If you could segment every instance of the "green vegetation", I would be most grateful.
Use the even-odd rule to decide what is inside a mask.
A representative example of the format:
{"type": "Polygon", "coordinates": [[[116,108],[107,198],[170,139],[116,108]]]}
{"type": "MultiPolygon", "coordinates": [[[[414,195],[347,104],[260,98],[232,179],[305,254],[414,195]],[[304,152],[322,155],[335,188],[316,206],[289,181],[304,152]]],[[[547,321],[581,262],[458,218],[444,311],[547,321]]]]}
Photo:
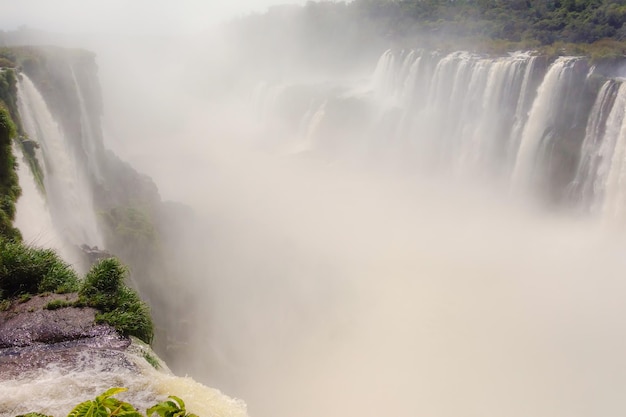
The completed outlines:
{"type": "Polygon", "coordinates": [[[15,240],[21,240],[21,235],[18,229],[13,227],[12,222],[15,216],[15,204],[21,192],[16,171],[17,163],[13,155],[11,143],[12,139],[16,134],[16,130],[8,111],[2,107],[0,102],[0,235],[15,240]]]}
{"type": "Polygon", "coordinates": [[[124,335],[135,336],[147,343],[151,343],[153,336],[153,326],[148,307],[139,297],[136,292],[125,285],[124,280],[128,273],[127,269],[115,258],[108,258],[100,261],[92,267],[86,276],[79,294],[79,302],[83,305],[94,307],[102,312],[96,316],[96,321],[110,324],[124,335]]]}
{"type": "Polygon", "coordinates": [[[8,110],[10,116],[17,126],[16,127],[18,131],[21,130],[21,126],[17,104],[17,79],[15,71],[12,69],[0,70],[0,105],[8,110]]]}
{"type": "Polygon", "coordinates": [[[17,416],[20,417],[51,417],[49,416],[44,414],[38,413],[34,413],[28,413],[23,415],[17,416]]]}
{"type": "Polygon", "coordinates": [[[19,242],[6,239],[0,237],[0,299],[22,297],[26,294],[39,294],[44,292],[65,293],[77,291],[79,287],[78,278],[70,266],[61,259],[52,249],[40,249],[27,246],[19,242]]]}
{"type": "Polygon", "coordinates": [[[153,416],[151,415],[156,414],[161,417],[199,417],[192,413],[187,413],[186,409],[185,404],[181,398],[174,396],[169,396],[169,400],[159,403],[152,407],[147,410],[146,413],[148,417],[153,416]]]}
{"type": "Polygon", "coordinates": [[[148,209],[134,206],[119,206],[111,208],[107,211],[103,211],[99,212],[99,219],[103,225],[107,238],[117,250],[125,254],[132,260],[144,258],[147,253],[151,253],[158,249],[159,243],[158,233],[155,228],[148,209]]]}
{"type": "Polygon", "coordinates": [[[143,352],[143,356],[146,361],[154,368],[158,370],[161,367],[157,358],[153,355],[148,352],[143,352]]]}
{"type": "Polygon", "coordinates": [[[613,38],[617,40],[626,40],[626,29],[622,26],[626,18],[626,1],[622,0],[406,0],[398,1],[356,0],[353,5],[362,12],[379,17],[386,17],[392,22],[398,24],[396,31],[408,30],[408,25],[418,22],[424,29],[462,36],[481,36],[512,41],[530,40],[546,46],[558,40],[573,43],[589,43],[605,38],[613,38]]]}
{"type": "MultiPolygon", "coordinates": [[[[468,50],[498,54],[515,50],[537,50],[542,53],[562,55],[574,51],[600,59],[623,58],[626,54],[626,0],[355,0],[351,2],[325,1],[309,1],[303,9],[287,6],[270,8],[264,16],[255,15],[235,23],[242,34],[242,41],[253,44],[254,50],[269,51],[277,44],[290,49],[291,43],[283,45],[281,40],[287,30],[299,38],[307,54],[312,54],[316,60],[328,59],[331,63],[345,55],[358,59],[372,49],[378,50],[392,46],[449,50],[468,50]]],[[[289,54],[298,54],[298,50],[286,49],[289,54]]]]}
{"type": "MultiPolygon", "coordinates": [[[[350,5],[358,15],[378,22],[378,28],[393,36],[407,36],[418,33],[459,38],[469,37],[477,39],[484,38],[518,43],[531,47],[550,45],[556,42],[590,44],[603,39],[611,39],[615,41],[626,41],[626,0],[404,0],[398,1],[356,0],[350,5]]],[[[623,54],[624,43],[621,46],[623,54]]]]}
{"type": "Polygon", "coordinates": [[[115,258],[104,259],[93,266],[81,283],[75,272],[53,250],[33,248],[16,241],[0,238],[0,301],[18,298],[23,303],[34,294],[39,294],[48,292],[61,293],[79,292],[79,301],[75,303],[58,300],[49,302],[45,308],[54,309],[72,306],[89,306],[101,311],[96,316],[96,321],[110,324],[124,335],[135,336],[147,343],[151,343],[153,336],[153,327],[148,307],[139,297],[136,292],[123,283],[127,273],[126,268],[115,258]]]}
{"type": "Polygon", "coordinates": [[[56,310],[62,308],[72,307],[75,306],[75,303],[64,300],[53,300],[46,304],[47,305],[43,308],[49,310],[56,310]]]}
{"type": "MultiPolygon", "coordinates": [[[[62,60],[56,63],[59,50],[55,48],[18,47],[14,48],[0,48],[0,302],[19,298],[24,301],[30,294],[79,292],[80,296],[76,306],[91,306],[101,311],[96,317],[97,322],[106,322],[125,335],[133,335],[148,343],[153,339],[153,329],[148,307],[140,299],[137,293],[123,283],[128,271],[115,259],[106,259],[95,265],[81,283],[73,269],[51,250],[30,247],[21,243],[21,233],[12,225],[15,215],[15,202],[21,193],[16,172],[17,162],[12,152],[12,141],[17,138],[29,164],[42,188],[43,174],[35,156],[36,143],[28,139],[21,125],[17,107],[17,77],[14,68],[19,68],[29,75],[43,93],[52,98],[52,107],[60,109],[61,113],[57,116],[62,120],[75,117],[62,112],[69,107],[62,100],[73,87],[74,80],[68,78],[70,62],[62,60]],[[66,83],[71,83],[72,87],[68,88],[66,83]]],[[[108,213],[108,221],[120,236],[120,240],[130,245],[139,244],[152,248],[157,240],[155,230],[140,210],[114,210],[108,213]]],[[[93,64],[93,54],[78,49],[65,54],[72,61],[87,65],[93,64]]],[[[52,309],[70,306],[72,302],[52,301],[45,308],[52,309]]],[[[98,94],[94,94],[94,100],[99,100],[98,94]]],[[[96,111],[100,108],[96,102],[96,111]]]]}
{"type": "Polygon", "coordinates": [[[24,303],[32,299],[32,295],[28,293],[24,293],[26,294],[21,294],[19,297],[19,303],[24,303]]]}
{"type": "MultiPolygon", "coordinates": [[[[139,412],[129,403],[113,398],[114,395],[126,391],[126,388],[122,388],[114,387],[101,394],[94,399],[83,402],[74,407],[67,417],[145,417],[139,412]]],[[[161,402],[146,410],[146,416],[150,417],[155,414],[161,417],[198,417],[197,415],[187,412],[184,401],[178,397],[174,396],[170,396],[168,400],[161,402]]],[[[38,413],[29,413],[18,417],[51,417],[38,413]]]]}
{"type": "MultiPolygon", "coordinates": [[[[20,146],[30,167],[41,190],[43,191],[43,171],[35,154],[35,150],[39,145],[35,142],[29,139],[22,125],[17,104],[17,77],[14,69],[0,69],[0,109],[6,109],[10,121],[13,126],[11,132],[10,137],[16,139],[16,143],[20,146]]],[[[0,68],[3,59],[6,60],[5,56],[9,56],[15,59],[15,53],[5,48],[0,48],[0,68]]]]}

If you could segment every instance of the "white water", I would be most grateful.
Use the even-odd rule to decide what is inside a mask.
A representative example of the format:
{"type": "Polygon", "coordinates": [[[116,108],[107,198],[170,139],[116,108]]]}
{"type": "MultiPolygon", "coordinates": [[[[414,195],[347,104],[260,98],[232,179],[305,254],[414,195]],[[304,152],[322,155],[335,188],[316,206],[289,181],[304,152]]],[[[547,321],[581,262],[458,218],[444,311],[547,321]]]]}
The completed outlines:
{"type": "Polygon", "coordinates": [[[606,175],[605,194],[603,209],[603,213],[609,218],[613,220],[618,220],[621,224],[626,218],[626,193],[624,189],[626,185],[626,83],[622,83],[616,96],[614,104],[607,120],[607,124],[604,141],[605,147],[610,149],[613,143],[613,153],[604,152],[605,159],[599,169],[600,175],[606,175]]]}
{"type": "Polygon", "coordinates": [[[102,247],[103,242],[98,229],[87,173],[81,168],[82,164],[78,163],[78,156],[74,153],[65,136],[51,114],[44,99],[32,82],[26,75],[22,74],[18,87],[18,101],[20,114],[26,131],[31,139],[37,142],[41,147],[41,153],[43,157],[44,183],[48,198],[47,202],[53,222],[59,234],[71,244],[78,247],[83,244],[102,247]]]}
{"type": "Polygon", "coordinates": [[[575,196],[581,203],[589,205],[592,212],[600,212],[604,196],[604,191],[609,169],[617,138],[616,126],[620,126],[620,121],[623,116],[620,110],[625,104],[623,98],[616,100],[616,92],[619,88],[619,83],[613,80],[608,80],[602,87],[598,94],[590,115],[585,137],[581,150],[581,157],[575,180],[572,185],[575,196]]]}
{"type": "MultiPolygon", "coordinates": [[[[368,144],[375,158],[389,154],[392,162],[397,159],[408,159],[408,165],[421,166],[423,171],[451,169],[461,175],[472,173],[491,178],[511,171],[528,111],[535,94],[532,79],[536,58],[526,53],[515,53],[508,57],[488,58],[464,52],[457,52],[444,56],[428,51],[411,51],[398,53],[388,50],[381,56],[370,81],[373,97],[369,106],[380,109],[367,120],[356,122],[359,126],[346,134],[360,136],[358,140],[352,137],[351,143],[354,148],[368,144]]],[[[320,119],[317,124],[325,132],[333,132],[333,125],[320,119]]],[[[359,100],[363,92],[358,87],[344,97],[359,100]]],[[[347,140],[340,135],[334,142],[347,140]]],[[[317,137],[318,142],[327,141],[327,138],[317,137]]]]}
{"type": "Polygon", "coordinates": [[[188,411],[204,417],[247,417],[246,407],[243,402],[229,398],[217,390],[209,388],[188,377],[176,377],[166,370],[158,371],[146,362],[139,353],[126,353],[125,360],[136,367],[132,369],[103,354],[99,357],[85,354],[77,360],[74,366],[59,366],[51,365],[44,369],[24,372],[17,377],[4,380],[0,377],[0,417],[10,417],[29,412],[37,412],[54,416],[65,416],[76,405],[83,401],[91,400],[111,387],[124,387],[129,390],[114,397],[130,403],[141,412],[161,401],[166,400],[168,395],[173,395],[183,398],[188,411]]]}
{"type": "Polygon", "coordinates": [[[98,181],[102,181],[102,176],[100,164],[100,155],[97,137],[90,115],[87,109],[82,89],[76,78],[74,68],[70,66],[71,73],[79,102],[81,129],[81,141],[82,145],[85,150],[85,155],[87,160],[85,166],[88,167],[88,172],[92,173],[98,181]]]}
{"type": "Polygon", "coordinates": [[[66,260],[71,263],[78,263],[74,249],[68,245],[66,240],[58,234],[56,229],[53,224],[50,212],[44,197],[38,188],[36,181],[23,156],[22,152],[19,148],[14,146],[14,151],[17,157],[19,183],[22,190],[22,193],[16,204],[16,216],[14,224],[21,232],[24,241],[29,244],[34,246],[54,249],[66,260]]]}
{"type": "Polygon", "coordinates": [[[566,57],[560,57],[549,69],[537,93],[537,97],[529,114],[528,120],[524,128],[512,178],[513,186],[518,189],[523,189],[527,187],[529,182],[533,183],[533,178],[541,178],[542,174],[540,161],[552,135],[558,112],[567,96],[567,90],[572,87],[569,74],[578,58],[566,57]]]}

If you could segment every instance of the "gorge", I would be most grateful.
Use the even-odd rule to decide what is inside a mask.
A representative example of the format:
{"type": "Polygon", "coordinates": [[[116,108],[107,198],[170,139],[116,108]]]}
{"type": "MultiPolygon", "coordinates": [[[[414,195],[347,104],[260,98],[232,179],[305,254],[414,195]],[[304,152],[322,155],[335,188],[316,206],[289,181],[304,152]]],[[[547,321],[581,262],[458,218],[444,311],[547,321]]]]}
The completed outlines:
{"type": "MultiPolygon", "coordinates": [[[[275,55],[264,57],[276,67],[275,75],[249,49],[219,67],[209,51],[164,62],[162,50],[142,56],[107,50],[96,56],[83,50],[46,47],[15,47],[17,72],[16,97],[22,129],[14,150],[19,155],[33,143],[38,164],[19,159],[21,194],[15,223],[28,243],[53,247],[80,270],[88,269],[85,252],[109,251],[131,266],[131,283],[151,305],[157,332],[153,348],[173,370],[246,401],[252,416],[427,415],[586,416],[590,414],[620,415],[626,374],[623,293],[624,148],[626,139],[626,67],[622,61],[599,61],[580,56],[549,56],[531,51],[492,55],[477,52],[432,50],[397,45],[381,47],[338,69],[303,68],[275,55]],[[137,173],[130,163],[155,179],[137,173]]],[[[74,372],[53,368],[0,382],[0,415],[12,416],[22,401],[34,412],[51,397],[60,404],[51,409],[60,416],[81,395],[124,384],[142,405],[144,392],[173,390],[184,399],[218,395],[192,380],[156,372],[144,362],[146,377],[95,363],[74,372]]],[[[220,397],[202,415],[244,415],[242,403],[220,397]]]]}

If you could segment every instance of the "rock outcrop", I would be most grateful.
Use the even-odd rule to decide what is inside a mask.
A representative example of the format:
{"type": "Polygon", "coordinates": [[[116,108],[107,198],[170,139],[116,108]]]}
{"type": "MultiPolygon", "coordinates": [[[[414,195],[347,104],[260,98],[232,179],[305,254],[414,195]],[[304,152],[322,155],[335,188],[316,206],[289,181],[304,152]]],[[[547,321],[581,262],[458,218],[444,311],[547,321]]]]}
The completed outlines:
{"type": "Polygon", "coordinates": [[[51,302],[64,303],[71,303],[77,300],[77,294],[45,294],[32,297],[26,301],[14,300],[4,311],[0,311],[0,380],[11,378],[25,371],[41,368],[51,365],[76,369],[77,365],[83,363],[87,368],[95,356],[105,357],[117,365],[130,368],[134,366],[123,353],[131,344],[130,338],[121,336],[114,328],[106,324],[96,324],[95,319],[97,310],[91,308],[65,307],[53,309],[46,308],[51,302]]]}

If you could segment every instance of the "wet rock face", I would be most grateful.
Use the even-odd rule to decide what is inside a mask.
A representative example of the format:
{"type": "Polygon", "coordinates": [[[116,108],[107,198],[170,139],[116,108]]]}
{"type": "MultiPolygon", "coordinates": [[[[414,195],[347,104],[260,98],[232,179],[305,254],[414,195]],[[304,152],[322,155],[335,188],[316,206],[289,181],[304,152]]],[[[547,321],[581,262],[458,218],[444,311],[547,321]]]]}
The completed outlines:
{"type": "Polygon", "coordinates": [[[130,344],[130,339],[120,335],[110,325],[94,323],[97,310],[90,308],[65,307],[52,310],[44,309],[49,302],[57,300],[72,302],[77,300],[76,294],[63,295],[51,294],[36,296],[25,302],[14,301],[8,309],[0,312],[0,380],[14,377],[22,372],[52,365],[73,369],[93,363],[94,356],[101,358],[107,358],[112,367],[132,368],[134,365],[127,360],[123,352],[130,344]]]}

